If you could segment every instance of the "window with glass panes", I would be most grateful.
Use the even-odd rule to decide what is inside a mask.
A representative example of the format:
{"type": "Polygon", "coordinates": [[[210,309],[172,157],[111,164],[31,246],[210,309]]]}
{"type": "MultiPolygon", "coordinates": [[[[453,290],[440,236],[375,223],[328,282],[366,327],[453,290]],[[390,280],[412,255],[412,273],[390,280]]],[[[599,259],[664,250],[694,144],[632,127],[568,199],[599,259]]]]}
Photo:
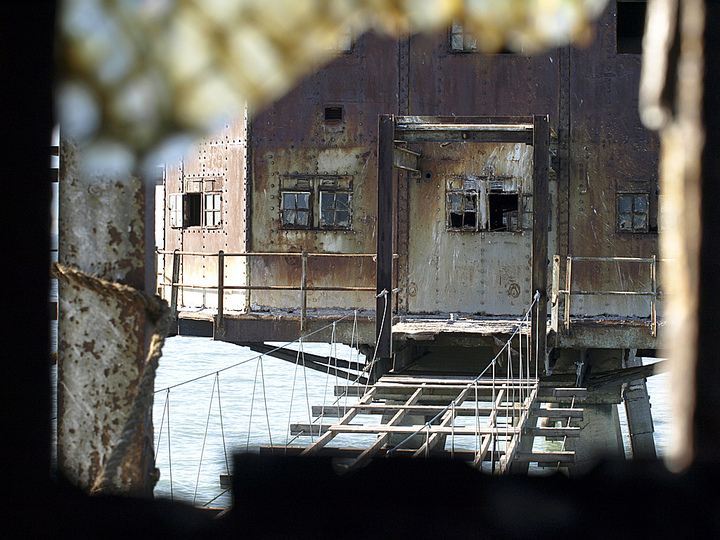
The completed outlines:
{"type": "Polygon", "coordinates": [[[206,227],[219,227],[221,223],[221,193],[215,192],[204,194],[204,203],[203,207],[204,221],[203,225],[206,227]]]}
{"type": "Polygon", "coordinates": [[[649,228],[649,221],[648,217],[649,211],[649,193],[622,193],[617,195],[617,228],[618,232],[648,232],[649,228]]]}
{"type": "Polygon", "coordinates": [[[320,227],[336,229],[343,228],[350,228],[351,220],[350,216],[351,200],[351,193],[347,192],[333,191],[326,191],[320,190],[320,227]]]}
{"type": "Polygon", "coordinates": [[[312,224],[311,215],[311,193],[304,191],[283,191],[281,194],[281,204],[282,226],[288,228],[311,228],[312,224]]]}
{"type": "Polygon", "coordinates": [[[478,48],[478,44],[477,37],[471,33],[467,31],[460,21],[454,21],[450,30],[450,50],[453,52],[477,52],[478,48]]]}
{"type": "Polygon", "coordinates": [[[477,217],[478,207],[478,191],[458,190],[454,191],[449,191],[447,195],[448,215],[448,221],[447,226],[448,230],[478,231],[478,221],[477,217]]]}

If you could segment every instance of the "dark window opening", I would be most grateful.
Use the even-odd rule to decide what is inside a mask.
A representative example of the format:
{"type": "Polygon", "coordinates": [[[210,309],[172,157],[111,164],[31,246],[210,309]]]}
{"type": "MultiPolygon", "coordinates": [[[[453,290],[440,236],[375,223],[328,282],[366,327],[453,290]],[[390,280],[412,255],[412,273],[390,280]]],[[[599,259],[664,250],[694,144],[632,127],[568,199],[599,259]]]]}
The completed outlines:
{"type": "Polygon", "coordinates": [[[489,218],[488,229],[491,231],[516,231],[519,229],[518,222],[518,213],[519,203],[518,194],[488,193],[488,210],[489,218]]]}
{"type": "Polygon", "coordinates": [[[618,54],[642,54],[642,39],[644,30],[646,14],[646,2],[642,1],[636,1],[632,2],[624,1],[618,1],[617,6],[616,29],[616,50],[618,54]]]}
{"type": "Polygon", "coordinates": [[[281,192],[281,204],[282,226],[288,228],[310,228],[311,224],[310,213],[310,192],[281,192]]]}
{"type": "Polygon", "coordinates": [[[331,107],[326,107],[324,113],[325,122],[330,124],[342,122],[343,118],[343,108],[340,106],[333,106],[331,107]]]}
{"type": "Polygon", "coordinates": [[[477,192],[471,192],[457,191],[448,193],[448,229],[452,230],[473,231],[478,231],[477,215],[478,205],[478,196],[477,192]]]}
{"type": "Polygon", "coordinates": [[[649,232],[649,194],[645,193],[639,194],[618,194],[617,199],[617,217],[618,215],[617,228],[618,232],[623,232],[638,233],[649,232]]]}
{"type": "Polygon", "coordinates": [[[183,199],[183,227],[200,227],[202,224],[202,194],[198,192],[196,193],[185,193],[183,199]]]}
{"type": "Polygon", "coordinates": [[[320,207],[321,212],[320,219],[320,228],[343,229],[349,229],[351,222],[351,194],[347,192],[320,191],[320,207]]]}

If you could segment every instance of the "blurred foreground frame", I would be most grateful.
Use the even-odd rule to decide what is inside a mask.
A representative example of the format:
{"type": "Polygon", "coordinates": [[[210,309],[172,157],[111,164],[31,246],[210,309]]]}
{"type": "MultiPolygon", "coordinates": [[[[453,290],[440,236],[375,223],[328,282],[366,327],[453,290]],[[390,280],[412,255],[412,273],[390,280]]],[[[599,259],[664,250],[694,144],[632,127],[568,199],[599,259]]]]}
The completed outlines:
{"type": "MultiPolygon", "coordinates": [[[[623,531],[626,535],[666,531],[668,526],[684,526],[683,532],[703,534],[718,532],[712,512],[718,505],[716,488],[720,443],[720,415],[717,379],[720,369],[715,343],[718,327],[716,301],[720,286],[720,261],[714,256],[720,247],[720,217],[717,205],[720,195],[720,156],[713,152],[720,134],[717,124],[720,79],[713,70],[720,64],[720,37],[712,31],[720,22],[720,9],[714,2],[654,0],[650,12],[662,6],[667,19],[662,48],[646,49],[646,63],[658,63],[665,54],[667,68],[655,82],[661,84],[644,104],[668,113],[654,117],[662,131],[662,180],[666,195],[678,206],[670,213],[672,237],[663,233],[663,257],[677,259],[680,266],[666,270],[668,292],[675,297],[668,350],[673,366],[674,393],[683,403],[674,410],[684,419],[681,443],[674,455],[676,465],[687,470],[683,475],[670,475],[655,464],[606,464],[584,479],[481,478],[473,488],[463,483],[472,474],[453,465],[432,463],[393,467],[392,462],[380,463],[356,479],[368,492],[358,487],[353,493],[374,496],[370,511],[377,513],[373,523],[393,524],[393,511],[408,501],[386,488],[399,479],[416,495],[418,483],[427,493],[426,504],[407,510],[420,519],[408,522],[402,532],[418,532],[429,520],[436,524],[453,518],[455,512],[428,517],[428,507],[450,510],[441,502],[451,489],[471,494],[482,491],[474,503],[469,495],[453,509],[481,511],[480,505],[487,500],[506,503],[483,508],[512,508],[511,495],[525,501],[492,522],[477,514],[470,534],[497,533],[544,536],[583,530],[591,536],[623,531]],[[521,509],[531,503],[549,511],[559,507],[563,513],[541,530],[530,528],[537,517],[521,509]],[[639,513],[629,510],[642,499],[649,510],[639,513]],[[610,511],[621,519],[607,520],[610,511]]],[[[6,262],[17,283],[10,300],[20,310],[3,326],[12,330],[6,345],[9,351],[23,351],[24,362],[8,361],[13,384],[8,407],[16,429],[13,444],[6,444],[11,481],[18,486],[17,501],[35,506],[32,518],[24,521],[29,509],[13,514],[30,531],[52,525],[55,536],[60,531],[89,534],[105,529],[119,534],[159,532],[161,536],[220,535],[252,530],[243,519],[211,522],[187,505],[101,496],[90,498],[49,475],[50,461],[48,343],[47,306],[49,191],[47,179],[47,149],[52,116],[51,93],[55,2],[15,2],[3,21],[3,50],[23,50],[23,58],[2,58],[13,98],[3,102],[9,122],[3,138],[10,161],[6,174],[21,181],[8,182],[10,207],[3,215],[7,231],[21,222],[27,227],[23,235],[5,235],[8,252],[19,254],[6,262]]],[[[237,514],[248,519],[255,506],[261,508],[256,517],[290,516],[305,482],[314,477],[315,507],[338,498],[331,486],[337,481],[322,473],[322,462],[299,464],[278,459],[264,461],[248,456],[239,458],[236,474],[257,493],[281,493],[284,497],[235,498],[248,504],[237,514]]],[[[323,523],[314,531],[312,513],[305,513],[303,522],[276,520],[273,529],[259,529],[259,535],[328,536],[339,532],[326,529],[333,521],[323,523]]],[[[362,499],[348,500],[345,517],[350,520],[362,499]]],[[[381,530],[360,526],[354,534],[364,537],[381,530]]],[[[398,532],[390,524],[383,532],[398,532]]]]}

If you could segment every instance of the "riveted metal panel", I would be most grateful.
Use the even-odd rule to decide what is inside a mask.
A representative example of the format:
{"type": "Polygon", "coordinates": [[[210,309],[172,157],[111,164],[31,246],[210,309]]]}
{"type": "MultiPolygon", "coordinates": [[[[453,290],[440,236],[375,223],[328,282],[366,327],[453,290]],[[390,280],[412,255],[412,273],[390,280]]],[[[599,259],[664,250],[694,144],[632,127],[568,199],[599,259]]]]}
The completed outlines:
{"type": "Polygon", "coordinates": [[[410,110],[408,114],[421,115],[494,116],[527,116],[535,114],[549,114],[552,126],[557,120],[558,64],[556,50],[532,57],[514,54],[503,54],[491,55],[475,53],[454,53],[449,51],[447,32],[440,32],[432,35],[414,36],[410,42],[410,110]]]}
{"type": "MultiPolygon", "coordinates": [[[[569,109],[571,135],[567,151],[569,162],[569,223],[568,254],[575,256],[619,256],[650,257],[658,252],[658,237],[656,233],[624,233],[617,230],[616,196],[619,191],[656,191],[658,172],[658,145],[656,136],[641,125],[638,112],[638,91],[641,62],[640,54],[616,54],[616,4],[611,1],[595,26],[596,38],[587,48],[570,48],[569,109]]],[[[629,264],[611,265],[586,263],[576,274],[573,266],[573,286],[586,290],[651,290],[648,265],[629,264]]],[[[642,298],[587,296],[573,299],[573,314],[598,315],[604,314],[650,316],[649,300],[642,298]]],[[[651,205],[656,205],[656,199],[651,197],[651,205]]]]}
{"type": "Polygon", "coordinates": [[[409,183],[409,214],[408,313],[443,313],[454,312],[489,315],[521,315],[531,301],[531,228],[514,232],[491,232],[483,229],[482,223],[488,223],[488,186],[493,182],[502,183],[508,194],[515,194],[519,203],[523,194],[532,195],[532,147],[527,145],[451,143],[445,146],[429,143],[420,145],[422,174],[420,178],[409,183]],[[480,226],[476,232],[449,230],[447,191],[461,189],[469,182],[478,188],[477,204],[480,226]]]}
{"type": "MultiPolygon", "coordinates": [[[[323,69],[310,76],[285,97],[254,117],[252,124],[252,250],[258,252],[373,253],[375,248],[377,192],[376,181],[377,157],[377,115],[395,112],[397,105],[397,44],[394,40],[370,34],[359,39],[350,53],[341,55],[323,69]],[[351,186],[351,225],[348,229],[326,230],[319,226],[319,183],[332,177],[341,178],[351,186]],[[302,178],[311,186],[314,224],[306,229],[283,226],[281,219],[281,190],[287,187],[289,179],[302,178]],[[326,119],[326,108],[334,108],[332,118],[326,119]],[[342,108],[342,120],[336,120],[337,108],[342,108]]],[[[369,258],[309,258],[307,287],[355,286],[360,287],[375,287],[375,263],[369,258]]],[[[300,257],[255,259],[251,261],[251,284],[257,286],[273,284],[299,286],[302,278],[300,257]]],[[[308,292],[307,305],[309,309],[360,307],[373,298],[373,292],[323,292],[308,292]]],[[[251,291],[251,309],[299,309],[300,293],[296,291],[251,291]]]]}

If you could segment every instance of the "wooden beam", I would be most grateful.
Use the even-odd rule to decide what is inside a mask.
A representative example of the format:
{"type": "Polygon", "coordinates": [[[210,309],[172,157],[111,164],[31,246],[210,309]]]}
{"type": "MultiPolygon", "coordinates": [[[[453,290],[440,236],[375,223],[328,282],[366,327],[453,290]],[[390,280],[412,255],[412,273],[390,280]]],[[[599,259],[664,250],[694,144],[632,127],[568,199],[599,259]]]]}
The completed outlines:
{"type": "MultiPolygon", "coordinates": [[[[372,445],[362,452],[358,458],[348,465],[347,470],[350,471],[362,466],[370,459],[379,452],[390,439],[391,434],[387,431],[379,434],[378,438],[374,441],[372,445]]],[[[400,410],[388,421],[387,426],[393,426],[397,425],[406,417],[406,410],[400,410]]],[[[419,387],[406,402],[405,405],[408,406],[414,405],[421,397],[423,389],[419,387]]]]}
{"type": "MultiPolygon", "coordinates": [[[[506,448],[506,453],[500,461],[499,468],[500,475],[509,472],[509,467],[515,456],[522,432],[525,431],[525,426],[530,415],[530,410],[537,398],[538,388],[536,387],[526,399],[524,405],[526,409],[522,414],[518,422],[518,426],[521,430],[521,432],[511,440],[510,444],[506,448]]],[[[529,428],[529,434],[532,434],[535,428],[529,428]]]]}
{"type": "MultiPolygon", "coordinates": [[[[311,446],[304,450],[301,455],[306,456],[314,455],[329,442],[334,438],[337,433],[336,431],[328,431],[311,446]]],[[[339,425],[340,426],[347,424],[357,415],[358,408],[353,408],[340,420],[339,425]]],[[[365,394],[358,404],[361,405],[371,402],[375,393],[375,388],[373,387],[365,394]]]]}
{"type": "MultiPolygon", "coordinates": [[[[455,409],[452,405],[461,405],[466,398],[468,394],[473,388],[472,386],[467,386],[451,403],[451,407],[444,413],[441,419],[440,427],[446,427],[448,423],[453,422],[452,428],[454,429],[455,409]]],[[[438,433],[434,433],[429,436],[423,445],[415,452],[414,457],[426,454],[436,446],[441,439],[441,434],[438,433]]],[[[453,435],[454,431],[450,434],[453,435]]]]}

